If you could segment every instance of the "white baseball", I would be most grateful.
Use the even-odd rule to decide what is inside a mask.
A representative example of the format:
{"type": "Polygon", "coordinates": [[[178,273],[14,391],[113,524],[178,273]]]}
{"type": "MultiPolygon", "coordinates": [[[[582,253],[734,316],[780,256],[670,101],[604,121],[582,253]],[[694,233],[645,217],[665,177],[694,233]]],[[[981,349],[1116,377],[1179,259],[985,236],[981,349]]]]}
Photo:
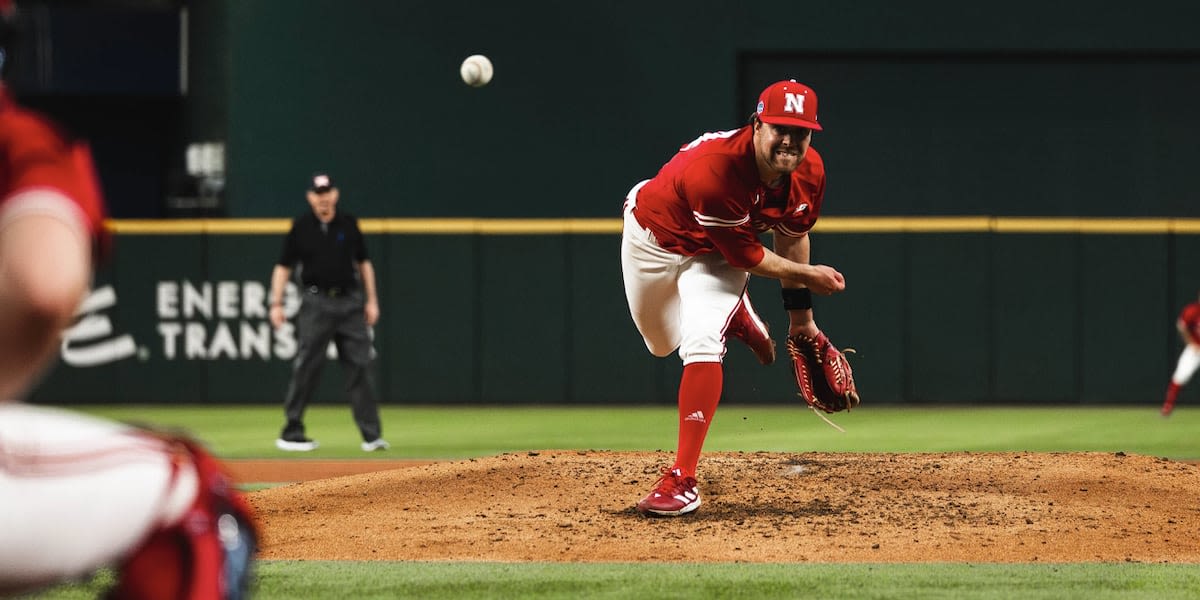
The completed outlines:
{"type": "Polygon", "coordinates": [[[494,70],[491,62],[486,56],[479,54],[467,56],[460,68],[460,73],[462,78],[465,83],[473,87],[481,87],[489,83],[492,78],[494,70]]]}

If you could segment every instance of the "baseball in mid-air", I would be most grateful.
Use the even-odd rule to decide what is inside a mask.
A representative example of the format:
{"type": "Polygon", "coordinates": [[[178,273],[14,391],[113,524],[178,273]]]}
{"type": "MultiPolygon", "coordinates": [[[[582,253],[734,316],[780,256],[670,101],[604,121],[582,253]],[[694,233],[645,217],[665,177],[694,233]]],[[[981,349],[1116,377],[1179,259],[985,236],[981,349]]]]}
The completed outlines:
{"type": "Polygon", "coordinates": [[[463,62],[460,68],[460,73],[462,78],[465,83],[473,87],[481,87],[489,83],[492,78],[494,72],[492,62],[485,56],[480,54],[476,54],[467,57],[463,62]]]}

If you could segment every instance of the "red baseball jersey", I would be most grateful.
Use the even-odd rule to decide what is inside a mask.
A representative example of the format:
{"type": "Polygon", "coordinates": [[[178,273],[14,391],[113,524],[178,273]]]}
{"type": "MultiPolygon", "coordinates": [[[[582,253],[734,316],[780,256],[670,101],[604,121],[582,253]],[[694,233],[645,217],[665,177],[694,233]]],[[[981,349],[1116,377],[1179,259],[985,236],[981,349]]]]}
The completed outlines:
{"type": "Polygon", "coordinates": [[[778,190],[761,183],[755,159],[752,127],[746,126],[736,130],[707,133],[686,145],[637,193],[634,215],[639,223],[651,231],[664,249],[690,256],[718,251],[735,267],[748,269],[760,263],[765,253],[758,234],[771,229],[778,235],[801,237],[807,234],[818,218],[825,188],[825,174],[823,162],[818,152],[810,147],[799,166],[778,190]]]}
{"type": "Polygon", "coordinates": [[[0,87],[0,204],[6,204],[22,197],[27,191],[48,190],[63,195],[74,203],[90,232],[96,237],[100,236],[105,215],[100,188],[95,173],[90,152],[86,144],[68,138],[46,119],[17,105],[7,91],[0,87]]]}
{"type": "Polygon", "coordinates": [[[1179,316],[1179,320],[1182,321],[1193,344],[1200,344],[1200,302],[1186,305],[1182,310],[1179,316]]]}

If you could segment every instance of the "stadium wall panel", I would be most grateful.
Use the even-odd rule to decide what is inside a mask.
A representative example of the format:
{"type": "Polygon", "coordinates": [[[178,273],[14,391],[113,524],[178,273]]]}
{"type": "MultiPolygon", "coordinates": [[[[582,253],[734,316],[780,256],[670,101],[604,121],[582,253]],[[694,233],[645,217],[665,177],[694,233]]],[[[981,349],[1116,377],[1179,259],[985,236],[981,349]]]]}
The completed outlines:
{"type": "MultiPolygon", "coordinates": [[[[1157,402],[1181,347],[1174,329],[1175,312],[1200,290],[1194,265],[1200,256],[1196,221],[1041,221],[829,218],[813,232],[814,261],[837,266],[848,278],[845,293],[814,299],[818,323],[839,346],[855,348],[853,363],[864,398],[877,403],[994,403],[1157,402]]],[[[379,277],[382,318],[376,329],[376,384],[382,398],[391,403],[674,403],[680,366],[676,355],[656,360],[646,350],[629,317],[620,279],[618,221],[491,221],[447,222],[367,220],[368,246],[379,277]]],[[[286,220],[117,223],[113,259],[97,275],[93,293],[65,338],[60,358],[32,399],[51,403],[279,403],[282,399],[296,345],[293,329],[271,330],[264,303],[286,220]]],[[[741,344],[733,341],[726,355],[725,403],[784,403],[797,401],[782,343],[787,323],[775,282],[752,277],[751,296],[780,344],[780,362],[763,368],[741,344]]],[[[316,401],[340,403],[341,369],[329,362],[316,401]]],[[[299,292],[293,286],[287,297],[287,311],[296,310],[299,292]]]]}

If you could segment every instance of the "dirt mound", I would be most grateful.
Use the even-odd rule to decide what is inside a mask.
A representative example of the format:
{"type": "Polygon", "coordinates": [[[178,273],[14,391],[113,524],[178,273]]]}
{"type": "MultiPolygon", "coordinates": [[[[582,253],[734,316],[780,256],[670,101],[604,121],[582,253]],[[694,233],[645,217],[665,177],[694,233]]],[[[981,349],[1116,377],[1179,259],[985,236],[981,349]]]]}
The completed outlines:
{"type": "Polygon", "coordinates": [[[314,459],[227,459],[222,462],[236,481],[243,484],[284,483],[328,478],[426,465],[436,462],[427,460],[364,459],[360,460],[314,459]]]}
{"type": "Polygon", "coordinates": [[[674,457],[668,453],[544,451],[434,464],[303,482],[249,494],[265,531],[262,558],[330,560],[647,561],[854,562],[1064,562],[1093,561],[1200,562],[1200,465],[1120,453],[961,453],[925,454],[793,453],[713,453],[702,456],[699,479],[704,503],[696,513],[681,518],[647,519],[632,509],[674,457]]]}

